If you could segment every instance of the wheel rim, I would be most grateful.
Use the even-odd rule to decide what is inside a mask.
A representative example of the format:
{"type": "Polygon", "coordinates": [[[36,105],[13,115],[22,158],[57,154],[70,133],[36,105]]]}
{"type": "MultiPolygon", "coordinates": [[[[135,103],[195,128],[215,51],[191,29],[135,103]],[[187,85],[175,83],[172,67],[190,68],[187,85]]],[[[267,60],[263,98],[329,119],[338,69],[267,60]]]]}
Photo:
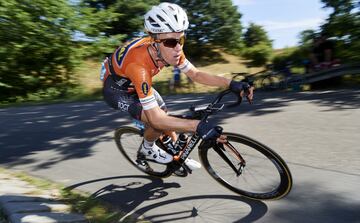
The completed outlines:
{"type": "MultiPolygon", "coordinates": [[[[246,165],[241,175],[236,177],[236,174],[223,159],[221,159],[216,151],[212,147],[206,151],[206,158],[205,162],[209,163],[208,169],[209,173],[218,181],[222,184],[235,192],[248,197],[256,199],[270,199],[279,198],[286,195],[289,191],[291,186],[291,182],[288,182],[288,178],[292,178],[276,160],[267,158],[266,153],[264,154],[253,148],[255,145],[249,146],[243,141],[236,140],[239,142],[232,141],[235,140],[231,136],[227,138],[235,148],[237,148],[241,155],[246,160],[246,165]]],[[[229,153],[225,153],[228,158],[233,161],[237,160],[234,156],[229,153]]],[[[235,167],[239,168],[240,164],[235,167]]]]}

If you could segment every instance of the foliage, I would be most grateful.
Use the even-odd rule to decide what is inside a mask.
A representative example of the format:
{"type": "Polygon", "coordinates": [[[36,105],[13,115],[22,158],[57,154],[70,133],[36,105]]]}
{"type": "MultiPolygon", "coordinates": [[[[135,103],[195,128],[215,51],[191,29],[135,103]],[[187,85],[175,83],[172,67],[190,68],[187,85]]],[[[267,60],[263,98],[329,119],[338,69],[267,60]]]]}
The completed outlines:
{"type": "Polygon", "coordinates": [[[94,58],[102,60],[108,55],[114,52],[114,51],[123,41],[125,37],[124,35],[118,34],[119,35],[115,35],[107,37],[103,35],[99,35],[94,41],[88,42],[84,42],[82,45],[81,52],[83,57],[88,58],[94,58]]]}
{"type": "Polygon", "coordinates": [[[308,29],[309,30],[305,30],[300,33],[298,37],[299,37],[300,40],[299,43],[301,46],[308,46],[312,44],[312,42],[316,35],[316,32],[314,30],[308,29]]]}
{"type": "MultiPolygon", "coordinates": [[[[77,19],[78,23],[78,31],[84,35],[85,39],[78,38],[77,41],[82,43],[83,47],[81,48],[81,52],[83,57],[99,57],[103,58],[105,54],[109,54],[126,38],[126,34],[111,34],[106,32],[113,28],[112,23],[116,22],[122,14],[117,11],[115,6],[110,6],[106,8],[96,8],[92,7],[92,4],[85,2],[80,2],[76,7],[76,11],[78,15],[77,19]]],[[[91,3],[95,4],[94,2],[91,3]]]]}
{"type": "Polygon", "coordinates": [[[50,92],[58,96],[62,96],[66,94],[66,90],[68,86],[73,84],[71,76],[72,71],[75,65],[77,54],[75,50],[76,46],[72,41],[72,34],[75,29],[75,24],[73,19],[75,16],[74,11],[66,0],[49,1],[45,0],[9,0],[0,2],[0,101],[15,101],[19,96],[26,97],[30,94],[38,92],[50,92]]]}
{"type": "Polygon", "coordinates": [[[249,65],[256,66],[261,66],[266,64],[270,58],[272,54],[272,42],[268,37],[266,31],[260,26],[253,23],[250,23],[249,27],[247,29],[244,34],[244,42],[246,47],[243,56],[247,59],[251,61],[249,65]]]}
{"type": "Polygon", "coordinates": [[[272,42],[268,37],[266,32],[263,28],[262,26],[254,24],[255,23],[250,23],[249,26],[244,34],[244,42],[246,47],[252,47],[259,44],[263,44],[268,45],[271,47],[272,46],[272,42]]]}
{"type": "Polygon", "coordinates": [[[249,63],[249,65],[254,66],[260,66],[265,65],[270,58],[272,54],[272,48],[267,44],[263,42],[248,48],[246,48],[246,49],[243,56],[247,59],[251,60],[249,63]]]}
{"type": "Polygon", "coordinates": [[[157,0],[133,0],[130,2],[126,0],[84,0],[83,4],[87,6],[93,10],[98,13],[104,13],[112,16],[106,19],[100,20],[95,17],[93,18],[100,22],[105,26],[103,30],[105,36],[111,36],[120,34],[124,35],[128,38],[131,38],[137,35],[143,31],[143,23],[144,25],[143,15],[154,5],[156,5],[160,2],[157,0]]]}
{"type": "Polygon", "coordinates": [[[286,66],[290,65],[293,67],[304,67],[307,57],[308,59],[309,52],[309,48],[303,47],[293,47],[291,48],[287,48],[282,50],[282,52],[274,56],[273,60],[272,58],[272,63],[275,70],[281,70],[285,68],[286,66]]]}
{"type": "Polygon", "coordinates": [[[331,8],[333,11],[329,16],[325,24],[321,28],[323,33],[330,37],[335,37],[338,41],[338,53],[340,58],[344,61],[360,61],[360,54],[358,53],[360,50],[360,5],[358,1],[350,0],[322,0],[325,8],[331,8]]]}

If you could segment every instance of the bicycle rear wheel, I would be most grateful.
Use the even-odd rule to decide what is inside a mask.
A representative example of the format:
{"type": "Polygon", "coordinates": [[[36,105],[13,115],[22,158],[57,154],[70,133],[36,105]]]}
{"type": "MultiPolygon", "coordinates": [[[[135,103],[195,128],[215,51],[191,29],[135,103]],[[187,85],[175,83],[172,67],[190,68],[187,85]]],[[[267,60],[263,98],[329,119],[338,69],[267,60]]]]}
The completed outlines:
{"type": "Polygon", "coordinates": [[[199,155],[205,168],[210,175],[221,184],[234,192],[249,198],[259,200],[279,199],[285,196],[290,192],[292,185],[292,179],[290,171],[285,162],[281,157],[268,147],[252,139],[242,135],[230,133],[223,133],[227,138],[231,146],[224,145],[224,150],[217,146],[212,148],[204,148],[199,151],[199,155]]]}
{"type": "Polygon", "coordinates": [[[169,177],[172,173],[170,169],[169,169],[167,165],[161,164],[148,160],[146,160],[144,156],[138,152],[141,147],[143,141],[143,137],[140,130],[136,128],[128,126],[124,126],[115,130],[115,134],[114,138],[117,146],[120,151],[131,164],[141,171],[149,175],[160,177],[169,177]]]}

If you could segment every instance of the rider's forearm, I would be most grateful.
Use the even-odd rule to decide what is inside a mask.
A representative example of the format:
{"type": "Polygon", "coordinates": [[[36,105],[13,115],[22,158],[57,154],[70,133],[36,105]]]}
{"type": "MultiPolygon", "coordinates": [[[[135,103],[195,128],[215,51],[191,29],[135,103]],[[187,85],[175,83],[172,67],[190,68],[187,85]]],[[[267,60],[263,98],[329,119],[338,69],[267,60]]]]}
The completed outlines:
{"type": "Polygon", "coordinates": [[[230,83],[231,80],[228,79],[220,76],[212,75],[209,74],[205,72],[199,70],[195,68],[187,73],[188,76],[194,81],[205,85],[221,87],[229,87],[230,83]]]}

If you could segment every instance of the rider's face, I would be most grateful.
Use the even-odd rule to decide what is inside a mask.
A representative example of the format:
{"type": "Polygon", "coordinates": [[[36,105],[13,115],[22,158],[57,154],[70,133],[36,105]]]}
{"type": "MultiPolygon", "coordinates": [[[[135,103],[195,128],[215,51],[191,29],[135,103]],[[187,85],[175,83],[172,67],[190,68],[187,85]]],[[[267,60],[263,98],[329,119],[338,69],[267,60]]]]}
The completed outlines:
{"type": "Polygon", "coordinates": [[[160,51],[163,58],[168,64],[173,65],[173,66],[178,64],[179,62],[180,57],[184,42],[184,34],[185,33],[182,32],[178,33],[163,33],[158,35],[158,39],[160,40],[160,51]]]}

